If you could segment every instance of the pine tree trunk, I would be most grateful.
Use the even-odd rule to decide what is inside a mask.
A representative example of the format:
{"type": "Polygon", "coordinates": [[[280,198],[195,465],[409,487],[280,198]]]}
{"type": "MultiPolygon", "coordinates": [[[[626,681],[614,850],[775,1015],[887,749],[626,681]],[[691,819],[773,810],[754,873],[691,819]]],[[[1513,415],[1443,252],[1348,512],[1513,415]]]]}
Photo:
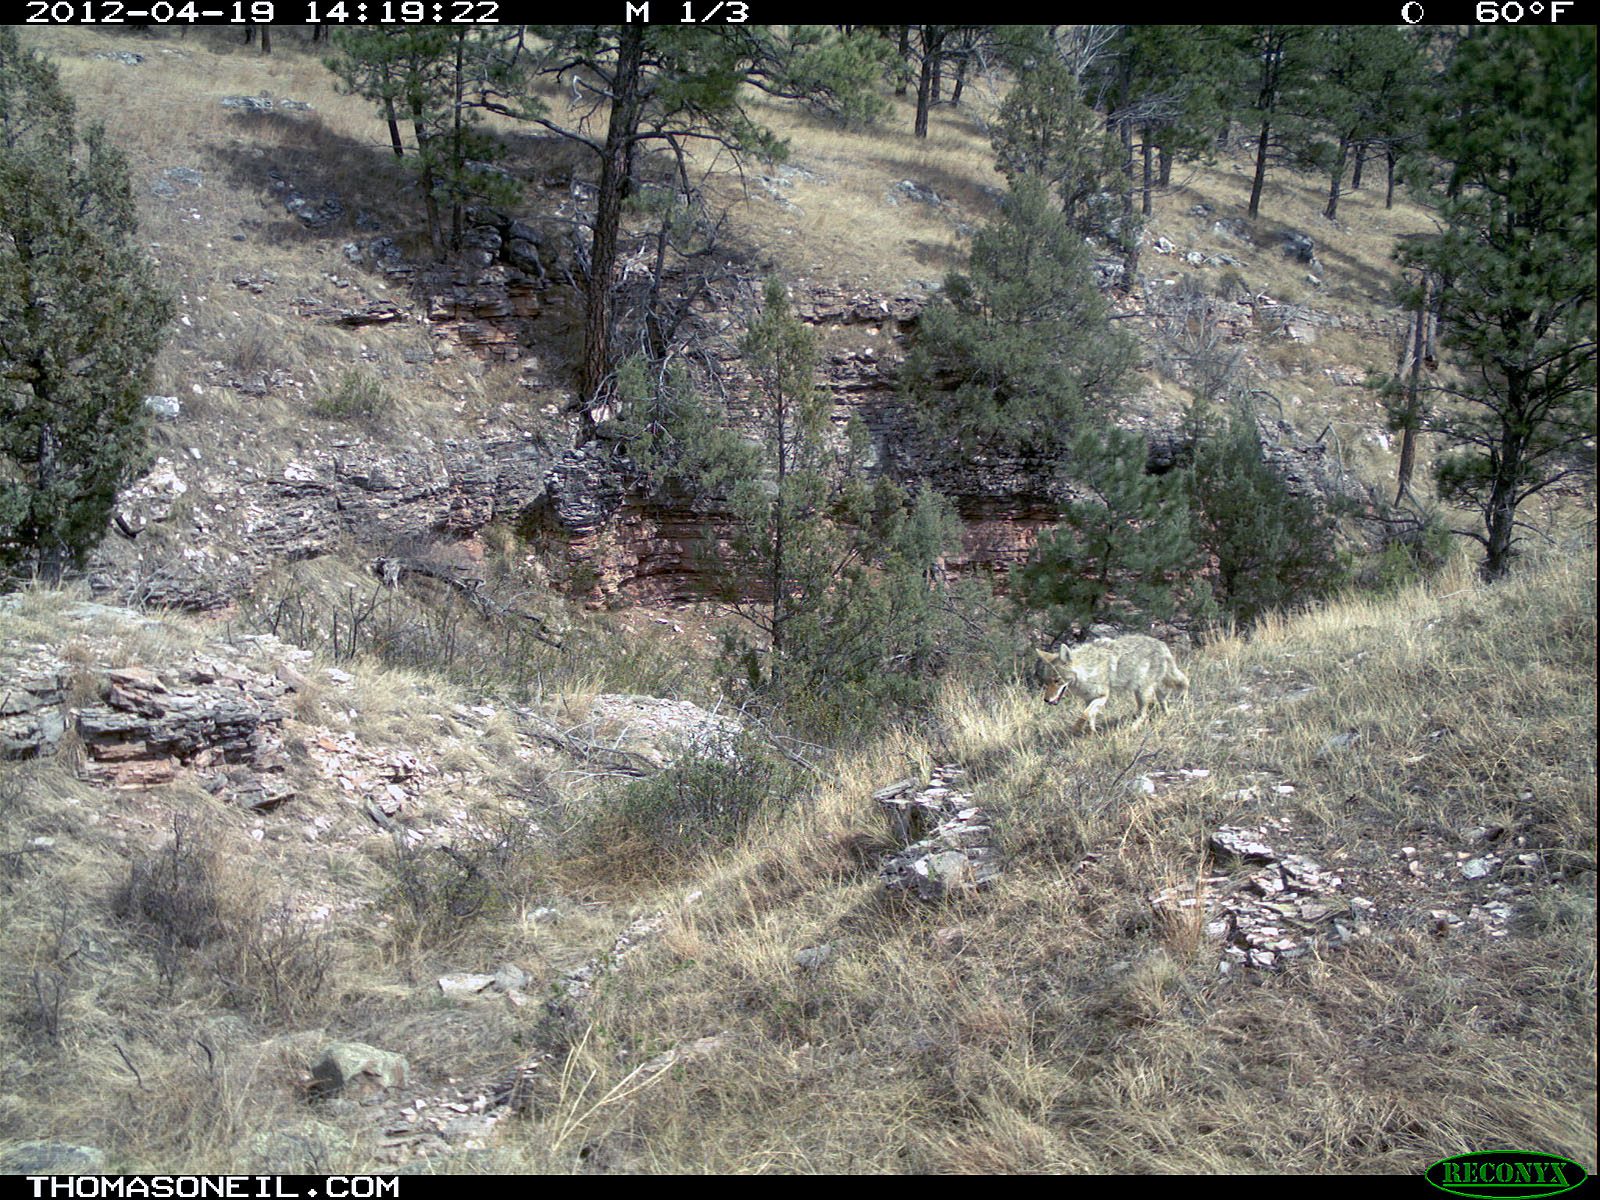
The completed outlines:
{"type": "Polygon", "coordinates": [[[1427,320],[1428,302],[1425,294],[1423,303],[1416,315],[1409,365],[1406,404],[1401,417],[1401,431],[1402,439],[1397,478],[1396,504],[1400,503],[1408,492],[1414,471],[1416,439],[1421,416],[1420,399],[1420,374],[1425,351],[1425,333],[1427,320]]]}
{"type": "Polygon", "coordinates": [[[1125,295],[1130,294],[1133,288],[1139,256],[1139,231],[1135,228],[1133,195],[1134,191],[1134,159],[1132,126],[1126,121],[1122,121],[1120,134],[1123,153],[1122,189],[1122,219],[1120,237],[1122,244],[1122,259],[1123,271],[1118,291],[1125,295]]]}
{"type": "Polygon", "coordinates": [[[386,119],[391,139],[392,148],[396,158],[403,159],[404,155],[403,142],[399,129],[396,111],[392,97],[384,96],[383,101],[386,119]]]}
{"type": "Polygon", "coordinates": [[[1251,220],[1258,218],[1260,202],[1266,170],[1271,128],[1271,121],[1269,117],[1263,121],[1258,141],[1255,172],[1249,202],[1248,215],[1251,220]]]}
{"type": "Polygon", "coordinates": [[[435,191],[436,181],[433,156],[430,152],[430,142],[420,104],[412,103],[412,120],[420,164],[419,179],[422,189],[430,243],[435,258],[441,260],[445,255],[438,201],[435,191]]]}
{"type": "MultiPolygon", "coordinates": [[[[40,579],[49,586],[59,585],[67,564],[67,553],[55,529],[45,527],[42,521],[39,528],[38,569],[40,579]]],[[[54,425],[47,421],[41,425],[38,446],[38,461],[36,481],[36,494],[41,497],[50,497],[56,473],[57,442],[54,425]]]]}
{"type": "Polygon", "coordinates": [[[1328,200],[1324,210],[1324,216],[1331,221],[1336,219],[1337,209],[1345,163],[1348,154],[1349,142],[1341,137],[1332,170],[1328,200]]]}
{"type": "Polygon", "coordinates": [[[451,228],[450,245],[452,252],[459,253],[463,245],[464,229],[464,206],[462,195],[465,166],[464,131],[464,34],[458,31],[456,39],[453,66],[453,93],[450,170],[451,188],[451,228]]]}
{"type": "Polygon", "coordinates": [[[1142,132],[1142,155],[1143,159],[1142,202],[1141,209],[1142,215],[1148,218],[1152,215],[1152,199],[1154,172],[1153,159],[1153,148],[1151,144],[1151,131],[1147,129],[1142,132]]]}
{"type": "Polygon", "coordinates": [[[922,45],[922,55],[914,133],[917,138],[926,138],[928,130],[929,113],[933,99],[933,83],[945,34],[943,26],[923,26],[921,35],[922,45]]]}
{"type": "Polygon", "coordinates": [[[1512,415],[1522,412],[1523,402],[1519,380],[1508,379],[1507,404],[1501,426],[1502,439],[1489,501],[1484,513],[1487,537],[1486,541],[1487,555],[1482,567],[1482,575],[1489,580],[1500,579],[1508,571],[1514,554],[1516,491],[1525,445],[1525,436],[1514,427],[1512,415]]]}
{"type": "Polygon", "coordinates": [[[611,340],[614,317],[613,270],[617,254],[623,183],[626,177],[628,155],[635,139],[641,108],[639,86],[644,47],[644,26],[626,23],[621,28],[609,126],[602,159],[588,277],[585,283],[585,342],[581,382],[586,426],[593,422],[593,409],[611,374],[611,340]]]}

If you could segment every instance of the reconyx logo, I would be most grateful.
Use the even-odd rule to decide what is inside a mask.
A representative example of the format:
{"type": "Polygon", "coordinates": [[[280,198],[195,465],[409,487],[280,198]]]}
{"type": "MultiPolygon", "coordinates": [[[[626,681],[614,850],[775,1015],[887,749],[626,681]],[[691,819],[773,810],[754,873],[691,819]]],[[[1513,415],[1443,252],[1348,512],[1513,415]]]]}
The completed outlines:
{"type": "Polygon", "coordinates": [[[1526,1152],[1492,1152],[1460,1155],[1437,1162],[1426,1170],[1425,1179],[1441,1190],[1463,1197],[1521,1200],[1557,1195],[1577,1187],[1588,1177],[1585,1169],[1576,1163],[1558,1156],[1526,1152]]]}

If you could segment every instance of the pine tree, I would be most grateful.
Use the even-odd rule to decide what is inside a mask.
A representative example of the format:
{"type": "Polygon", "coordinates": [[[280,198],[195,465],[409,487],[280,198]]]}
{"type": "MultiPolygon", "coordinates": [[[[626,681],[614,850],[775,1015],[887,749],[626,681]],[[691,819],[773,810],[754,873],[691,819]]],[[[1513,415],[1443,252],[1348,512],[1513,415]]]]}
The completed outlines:
{"type": "Polygon", "coordinates": [[[1016,70],[1016,82],[1002,102],[993,125],[991,144],[996,155],[996,166],[1015,187],[1024,176],[1042,180],[1056,195],[1069,226],[1085,236],[1102,233],[1090,202],[1111,187],[1116,160],[1115,142],[1102,118],[1083,98],[1083,81],[1047,39],[1038,45],[1018,52],[1024,55],[1016,70]]]}
{"type": "MultiPolygon", "coordinates": [[[[1441,496],[1480,513],[1484,531],[1459,530],[1485,547],[1484,575],[1503,576],[1515,555],[1520,504],[1572,475],[1592,473],[1596,378],[1596,99],[1594,26],[1480,30],[1460,43],[1427,136],[1430,154],[1443,165],[1442,234],[1409,244],[1400,255],[1407,265],[1425,268],[1440,284],[1431,301],[1438,318],[1440,341],[1456,374],[1435,385],[1442,397],[1428,404],[1425,426],[1449,447],[1435,467],[1441,496]]],[[[1410,308],[1429,302],[1414,283],[1401,296],[1410,308]]]]}
{"type": "Polygon", "coordinates": [[[720,593],[756,634],[754,639],[731,636],[726,647],[744,686],[814,733],[841,732],[926,696],[939,655],[942,588],[934,581],[935,565],[960,530],[949,502],[925,485],[912,497],[887,478],[869,479],[853,465],[862,457],[864,430],[847,429],[848,449],[829,439],[828,402],[815,390],[816,338],[790,311],[785,288],[775,280],[766,285],[763,306],[741,345],[754,383],[749,405],[759,437],[752,441],[735,432],[728,413],[692,395],[682,378],[672,374],[653,382],[643,363],[631,360],[619,371],[623,413],[615,428],[644,484],[676,488],[727,518],[728,534],[706,566],[720,579],[720,593]]]}
{"type": "Polygon", "coordinates": [[[955,456],[964,458],[979,449],[992,453],[1054,456],[1072,440],[1085,413],[1110,411],[1119,399],[1133,359],[1132,343],[1109,324],[1106,304],[1096,288],[1089,253],[1038,179],[1020,175],[998,219],[974,236],[969,274],[948,276],[940,298],[923,312],[902,374],[902,385],[914,400],[928,430],[955,456]]]}
{"type": "Polygon", "coordinates": [[[564,125],[547,117],[534,117],[540,125],[589,149],[598,159],[595,211],[584,285],[584,345],[580,384],[587,419],[615,398],[616,265],[625,203],[632,190],[637,160],[650,147],[665,147],[676,157],[680,185],[687,187],[686,151],[692,144],[715,143],[740,160],[752,157],[780,159],[786,144],[752,118],[751,89],[820,106],[851,120],[863,119],[876,109],[866,90],[878,73],[862,71],[863,42],[852,38],[845,47],[813,27],[705,26],[629,23],[620,25],[533,27],[547,42],[539,71],[572,88],[574,96],[609,108],[603,140],[592,136],[584,119],[564,125]]]}
{"type": "Polygon", "coordinates": [[[1058,527],[1040,538],[1034,557],[1012,575],[1015,594],[1023,606],[1044,611],[1051,625],[1063,630],[1074,625],[1082,629],[1099,620],[1136,625],[1171,617],[1198,562],[1198,550],[1190,534],[1189,503],[1184,472],[1173,471],[1161,476],[1146,473],[1147,454],[1144,436],[1110,426],[1080,433],[1064,463],[1067,476],[1084,498],[1066,503],[1058,527]]]}
{"type": "Polygon", "coordinates": [[[1240,104],[1241,118],[1256,129],[1256,162],[1247,214],[1251,220],[1258,218],[1267,170],[1274,159],[1305,162],[1310,136],[1310,104],[1305,96],[1315,73],[1317,37],[1322,27],[1309,25],[1258,25],[1239,27],[1235,49],[1241,75],[1248,75],[1247,96],[1240,104]]]}
{"type": "Polygon", "coordinates": [[[1308,87],[1306,99],[1313,123],[1327,140],[1315,149],[1316,158],[1329,173],[1330,185],[1324,216],[1335,219],[1351,155],[1364,145],[1400,136],[1402,114],[1418,103],[1423,77],[1422,44],[1407,32],[1390,26],[1320,26],[1316,36],[1321,65],[1314,82],[1308,87]]]}
{"type": "Polygon", "coordinates": [[[822,469],[827,406],[813,386],[817,355],[814,336],[790,312],[784,285],[774,279],[767,282],[761,316],[752,324],[742,345],[757,387],[751,399],[764,418],[764,464],[771,472],[741,480],[733,493],[733,508],[742,528],[734,543],[746,556],[761,564],[768,595],[767,618],[760,623],[769,637],[775,672],[781,670],[788,648],[788,629],[792,619],[815,605],[819,597],[818,571],[829,574],[835,552],[824,523],[828,487],[822,469]]]}
{"type": "Polygon", "coordinates": [[[472,26],[407,26],[338,30],[332,38],[339,53],[324,61],[347,89],[377,102],[386,121],[396,157],[405,157],[398,121],[407,120],[414,139],[413,165],[417,171],[433,250],[442,259],[448,250],[461,250],[465,209],[475,201],[504,206],[514,201],[518,190],[508,178],[480,166],[498,155],[498,144],[477,127],[485,110],[526,118],[543,110],[535,99],[524,97],[509,103],[520,85],[515,42],[495,32],[472,26]]]}
{"type": "Polygon", "coordinates": [[[125,161],[96,126],[76,132],[73,103],[60,86],[55,68],[35,53],[21,50],[14,29],[0,26],[0,389],[0,571],[30,566],[51,581],[84,557],[103,535],[117,492],[138,470],[146,441],[142,386],[170,315],[170,304],[155,284],[150,265],[134,242],[135,214],[125,161]]]}
{"type": "Polygon", "coordinates": [[[1341,582],[1342,575],[1334,550],[1332,525],[1311,499],[1292,493],[1264,456],[1255,416],[1245,409],[1235,410],[1224,433],[1201,444],[1192,475],[1196,538],[1217,563],[1215,598],[1222,611],[1247,626],[1267,610],[1284,608],[1326,594],[1341,582]]]}

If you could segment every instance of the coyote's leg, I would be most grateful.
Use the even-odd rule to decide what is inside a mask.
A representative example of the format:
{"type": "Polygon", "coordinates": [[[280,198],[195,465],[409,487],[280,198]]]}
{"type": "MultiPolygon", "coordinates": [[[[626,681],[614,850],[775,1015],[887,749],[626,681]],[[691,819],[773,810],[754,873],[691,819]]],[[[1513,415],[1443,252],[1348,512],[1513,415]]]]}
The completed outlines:
{"type": "Polygon", "coordinates": [[[1145,719],[1152,701],[1155,689],[1153,686],[1146,689],[1135,689],[1135,697],[1137,708],[1137,713],[1134,720],[1128,728],[1137,728],[1145,719]]]}
{"type": "Polygon", "coordinates": [[[1076,728],[1081,730],[1086,721],[1092,735],[1096,730],[1096,718],[1099,711],[1107,703],[1107,697],[1102,696],[1090,701],[1076,724],[1076,728]]]}

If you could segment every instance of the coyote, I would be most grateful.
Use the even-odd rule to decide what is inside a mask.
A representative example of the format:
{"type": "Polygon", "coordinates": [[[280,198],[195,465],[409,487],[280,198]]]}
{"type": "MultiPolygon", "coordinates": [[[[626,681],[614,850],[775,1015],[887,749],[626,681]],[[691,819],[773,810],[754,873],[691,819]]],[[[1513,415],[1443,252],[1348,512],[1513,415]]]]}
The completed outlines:
{"type": "Polygon", "coordinates": [[[1113,639],[1100,638],[1071,649],[1062,643],[1054,654],[1035,650],[1041,660],[1049,664],[1058,677],[1044,696],[1047,703],[1056,704],[1068,689],[1088,702],[1074,729],[1081,729],[1086,720],[1091,733],[1096,732],[1096,715],[1106,704],[1113,689],[1126,688],[1133,692],[1139,709],[1133,726],[1142,722],[1158,691],[1166,688],[1186,692],[1190,681],[1178,667],[1169,648],[1154,637],[1133,634],[1113,639]]]}

